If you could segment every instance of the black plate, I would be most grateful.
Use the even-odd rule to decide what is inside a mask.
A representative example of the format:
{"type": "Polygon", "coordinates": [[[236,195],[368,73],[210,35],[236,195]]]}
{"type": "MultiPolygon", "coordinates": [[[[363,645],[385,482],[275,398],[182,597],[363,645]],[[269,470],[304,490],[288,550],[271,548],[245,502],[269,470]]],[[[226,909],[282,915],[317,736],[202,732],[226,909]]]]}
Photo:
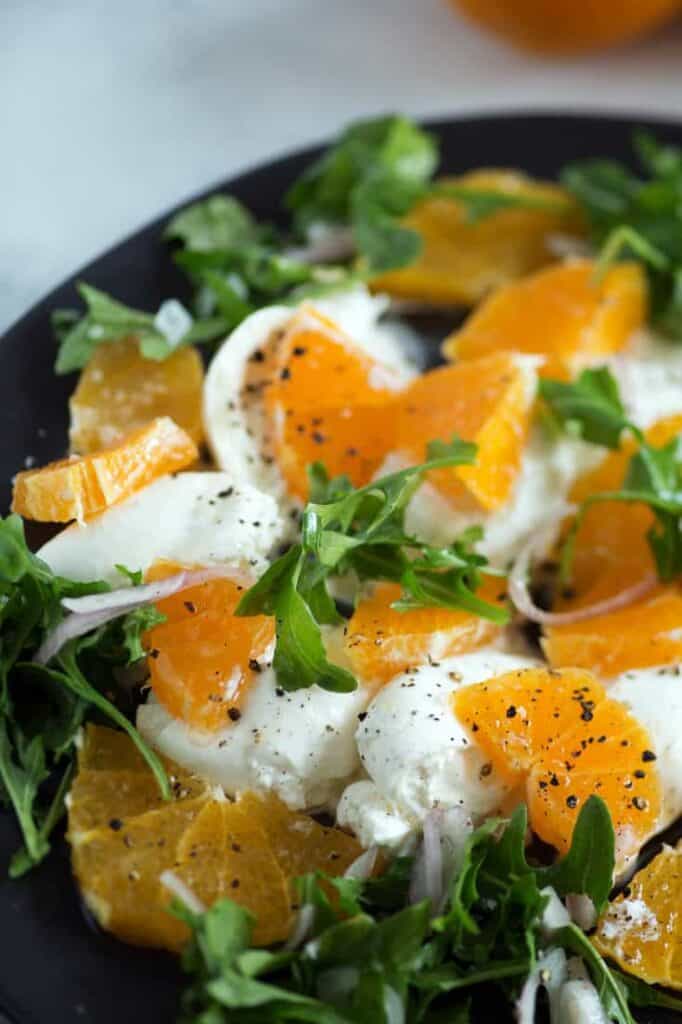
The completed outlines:
{"type": "MultiPolygon", "coordinates": [[[[174,1018],[181,981],[176,964],[168,957],[124,946],[91,929],[85,920],[70,874],[65,846],[61,843],[44,865],[23,881],[5,881],[5,866],[17,843],[17,832],[7,814],[0,816],[0,1006],[16,1024],[143,1024],[169,1024],[174,1018]]],[[[11,477],[31,455],[38,465],[63,453],[66,445],[67,401],[75,379],[53,376],[54,347],[48,318],[53,308],[76,303],[75,281],[82,278],[136,307],[155,309],[164,297],[186,295],[185,285],[169,259],[159,236],[169,213],[104,254],[50,294],[7,332],[2,342],[0,385],[0,508],[8,508],[11,477]]],[[[682,146],[682,126],[643,118],[533,114],[477,117],[431,124],[441,141],[442,170],[455,173],[479,166],[518,166],[535,175],[554,177],[569,160],[595,156],[631,161],[630,138],[635,127],[649,128],[665,139],[682,146]]],[[[278,198],[317,152],[310,150],[268,164],[220,186],[236,195],[260,218],[278,220],[278,198]]],[[[680,1015],[645,1010],[640,1020],[658,1023],[680,1021],[680,1015]]]]}

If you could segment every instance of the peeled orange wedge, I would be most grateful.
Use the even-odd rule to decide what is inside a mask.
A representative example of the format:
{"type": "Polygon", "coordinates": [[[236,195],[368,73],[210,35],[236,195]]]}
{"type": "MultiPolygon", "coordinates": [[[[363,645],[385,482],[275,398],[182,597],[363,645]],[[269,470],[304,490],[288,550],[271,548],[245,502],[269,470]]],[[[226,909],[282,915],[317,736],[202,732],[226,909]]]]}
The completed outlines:
{"type": "Polygon", "coordinates": [[[429,440],[450,441],[454,435],[477,444],[475,464],[434,470],[427,479],[454,504],[471,505],[473,501],[488,510],[499,508],[509,497],[519,469],[529,427],[535,391],[535,378],[511,352],[499,352],[481,359],[440,367],[417,377],[402,394],[396,411],[394,448],[407,464],[415,464],[426,460],[429,440]]]}
{"type": "Polygon", "coordinates": [[[544,202],[549,208],[504,208],[476,222],[469,222],[463,204],[445,196],[427,198],[413,209],[405,219],[405,224],[419,233],[423,241],[422,255],[410,266],[381,275],[372,282],[373,288],[400,298],[440,306],[473,305],[493,290],[554,261],[549,241],[553,234],[566,233],[578,236],[584,232],[577,205],[567,192],[554,184],[529,178],[517,171],[506,169],[479,169],[459,177],[442,179],[441,184],[486,193],[501,194],[544,202]]]}
{"type": "MultiPolygon", "coordinates": [[[[678,630],[682,618],[682,590],[677,583],[657,585],[634,603],[611,612],[580,621],[546,628],[543,643],[545,653],[553,667],[580,666],[607,678],[632,669],[669,663],[682,658],[682,636],[678,630]]],[[[570,586],[567,590],[558,589],[555,611],[572,611],[609,598],[648,578],[656,580],[656,566],[646,535],[654,522],[653,513],[647,505],[607,502],[594,505],[587,513],[576,536],[570,586]]],[[[578,505],[592,494],[617,490],[621,487],[629,460],[635,448],[634,442],[626,441],[620,450],[609,453],[601,464],[576,480],[570,495],[570,501],[578,505]]],[[[646,431],[647,440],[658,447],[682,433],[682,416],[672,416],[660,421],[646,431]]]]}
{"type": "Polygon", "coordinates": [[[162,802],[149,772],[127,737],[103,727],[87,726],[79,758],[79,770],[68,799],[68,836],[72,849],[73,870],[87,904],[102,927],[127,942],[179,951],[189,937],[186,927],[167,912],[171,896],[159,878],[165,870],[171,870],[207,905],[225,896],[246,907],[256,917],[253,942],[263,945],[286,940],[294,919],[293,877],[319,869],[331,874],[341,874],[362,851],[356,840],[337,829],[325,828],[307,815],[291,811],[276,797],[245,793],[237,803],[229,802],[199,780],[166,761],[175,797],[169,802],[162,802]]]}
{"type": "Polygon", "coordinates": [[[198,445],[203,438],[201,405],[202,401],[203,365],[198,351],[190,346],[180,347],[163,361],[148,360],[141,356],[136,338],[127,338],[97,346],[83,371],[69,403],[71,416],[70,441],[72,451],[82,455],[89,454],[117,443],[127,434],[162,416],[171,417],[198,445]]]}
{"type": "Polygon", "coordinates": [[[292,317],[284,333],[273,338],[260,360],[250,362],[245,398],[263,399],[267,420],[267,448],[281,470],[290,493],[305,500],[308,492],[307,465],[317,460],[322,461],[332,477],[345,472],[357,487],[365,484],[380,465],[391,444],[391,418],[385,407],[394,397],[399,381],[395,373],[366,354],[332,322],[312,307],[304,307],[292,317]]]}
{"type": "Polygon", "coordinates": [[[161,476],[184,468],[196,460],[199,452],[188,434],[167,417],[161,417],[128,435],[115,446],[81,457],[74,457],[49,464],[42,468],[18,473],[14,480],[12,510],[29,519],[56,523],[74,520],[82,522],[134,493],[161,476]]]}
{"type": "Polygon", "coordinates": [[[600,953],[613,961],[625,971],[650,984],[658,984],[682,991],[682,845],[675,848],[664,846],[660,853],[635,875],[623,891],[609,905],[599,920],[593,942],[600,953]]]}
{"type": "Polygon", "coordinates": [[[579,370],[623,348],[634,331],[645,323],[647,311],[647,290],[645,276],[640,264],[624,263],[612,267],[600,282],[595,279],[595,263],[590,260],[574,260],[539,271],[526,278],[506,285],[489,296],[470,316],[463,326],[444,342],[443,351],[447,358],[465,360],[504,350],[510,350],[544,357],[541,374],[551,377],[566,378],[574,376],[579,370]]]}
{"type": "MultiPolygon", "coordinates": [[[[151,686],[156,697],[173,716],[196,728],[210,731],[223,728],[238,720],[250,685],[260,670],[260,661],[274,638],[274,619],[262,616],[244,618],[235,616],[234,611],[246,587],[253,581],[220,577],[205,582],[158,602],[157,608],[167,620],[146,633],[144,641],[147,652],[151,686]]],[[[147,580],[158,579],[182,570],[182,566],[166,562],[153,567],[147,574],[147,580]]]]}
{"type": "MultiPolygon", "coordinates": [[[[395,610],[390,606],[400,598],[401,590],[399,584],[381,583],[376,585],[372,593],[359,602],[348,624],[344,643],[353,671],[366,683],[382,684],[411,667],[423,663],[430,657],[435,660],[475,649],[494,640],[501,632],[501,628],[493,623],[463,610],[432,607],[401,611],[395,610]]],[[[502,604],[504,582],[488,578],[479,592],[481,599],[502,604]]]]}
{"type": "Polygon", "coordinates": [[[614,823],[618,862],[625,863],[657,829],[661,807],[661,786],[648,733],[621,703],[607,697],[603,688],[589,672],[568,668],[558,671],[537,668],[510,673],[455,691],[452,698],[454,713],[502,780],[514,787],[524,786],[531,826],[538,836],[562,852],[568,849],[578,813],[590,795],[597,794],[605,801],[614,823]]]}

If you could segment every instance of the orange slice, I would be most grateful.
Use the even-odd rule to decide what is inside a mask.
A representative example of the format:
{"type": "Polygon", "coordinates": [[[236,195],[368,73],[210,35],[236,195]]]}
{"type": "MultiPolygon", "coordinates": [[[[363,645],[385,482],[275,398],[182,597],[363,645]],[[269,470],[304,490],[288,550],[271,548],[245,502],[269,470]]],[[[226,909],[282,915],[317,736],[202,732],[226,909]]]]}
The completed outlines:
{"type": "MultiPolygon", "coordinates": [[[[421,608],[401,612],[390,607],[402,595],[399,584],[382,583],[375,586],[371,594],[360,601],[348,623],[344,644],[354,673],[365,682],[383,684],[409,668],[422,663],[429,657],[435,660],[475,649],[494,640],[501,632],[501,627],[468,612],[437,607],[421,608]]],[[[479,594],[482,599],[503,604],[504,581],[487,578],[479,594]]]]}
{"type": "MultiPolygon", "coordinates": [[[[611,676],[627,670],[675,661],[682,656],[682,637],[677,634],[682,618],[682,593],[675,583],[658,586],[646,597],[627,607],[579,622],[546,628],[543,646],[548,659],[556,667],[571,665],[587,668],[603,676],[611,676]]],[[[556,610],[567,611],[587,606],[610,597],[648,577],[656,577],[655,563],[646,535],[654,522],[654,515],[647,505],[607,502],[593,506],[588,512],[576,536],[571,586],[557,594],[556,610]]],[[[635,444],[629,440],[619,451],[610,453],[598,467],[578,478],[569,498],[577,505],[592,494],[620,489],[635,444]]],[[[682,416],[673,416],[660,421],[646,432],[647,440],[658,447],[682,433],[682,416]]]]}
{"type": "Polygon", "coordinates": [[[439,368],[416,378],[403,393],[397,415],[395,448],[408,464],[422,462],[427,456],[427,443],[432,440],[450,441],[454,434],[478,445],[475,465],[436,470],[429,477],[430,482],[450,500],[459,504],[471,504],[472,497],[486,510],[498,509],[509,497],[518,472],[530,422],[534,391],[529,375],[512,353],[497,353],[483,359],[439,368]]]}
{"type": "Polygon", "coordinates": [[[263,400],[268,423],[266,444],[284,476],[289,492],[304,499],[308,492],[306,466],[317,459],[323,462],[332,477],[346,472],[357,487],[369,481],[391,446],[391,417],[386,414],[385,406],[394,396],[398,382],[394,372],[370,357],[350,340],[335,324],[311,307],[304,307],[294,315],[284,333],[276,336],[256,361],[251,360],[244,399],[263,400]]]}
{"type": "Polygon", "coordinates": [[[682,847],[673,848],[667,846],[635,876],[604,912],[598,923],[593,942],[600,953],[613,961],[625,971],[650,984],[659,984],[682,991],[682,847]]]}
{"type": "Polygon", "coordinates": [[[678,583],[659,585],[645,598],[621,609],[574,623],[548,627],[542,644],[546,657],[554,667],[577,666],[593,671],[604,677],[610,677],[638,668],[668,664],[682,659],[682,589],[678,583]]]}
{"type": "Polygon", "coordinates": [[[561,735],[580,721],[590,716],[593,708],[606,697],[603,687],[587,672],[569,669],[559,673],[540,668],[514,671],[474,685],[461,688],[454,692],[452,700],[456,716],[489,760],[497,774],[510,785],[517,786],[524,780],[535,760],[554,746],[561,735]]]}
{"type": "Polygon", "coordinates": [[[255,918],[253,941],[259,945],[267,945],[285,938],[290,930],[292,917],[287,878],[276,857],[260,824],[249,815],[239,802],[211,801],[205,805],[201,813],[187,830],[178,845],[175,873],[207,907],[225,895],[248,909],[255,918]]]}
{"type": "Polygon", "coordinates": [[[444,306],[473,305],[489,292],[554,261],[547,239],[556,232],[578,234],[584,233],[577,205],[567,192],[552,183],[530,179],[518,171],[503,169],[480,169],[459,177],[443,179],[442,184],[547,201],[556,205],[556,210],[508,208],[491,215],[476,223],[469,223],[462,205],[455,200],[434,197],[424,200],[405,218],[405,224],[419,232],[423,240],[423,250],[420,258],[408,267],[379,276],[372,283],[374,288],[401,298],[444,306]]]}
{"type": "Polygon", "coordinates": [[[198,451],[192,439],[169,418],[161,417],[128,435],[116,446],[82,457],[74,457],[49,464],[43,468],[19,473],[14,480],[12,510],[29,519],[47,522],[68,522],[75,519],[82,523],[108,507],[130,496],[163,475],[182,469],[197,459],[198,451]]]}
{"type": "Polygon", "coordinates": [[[579,810],[591,794],[598,794],[607,803],[616,831],[619,863],[631,857],[657,828],[661,807],[661,788],[648,734],[623,705],[605,696],[605,691],[589,672],[568,668],[562,671],[531,669],[507,674],[454,692],[452,699],[454,713],[471,737],[489,759],[495,771],[512,786],[525,785],[531,827],[544,840],[562,851],[568,849],[579,810]]]}
{"type": "Polygon", "coordinates": [[[616,860],[620,864],[637,855],[645,841],[656,832],[660,819],[662,800],[660,779],[655,765],[647,760],[651,753],[651,740],[647,732],[621,703],[608,698],[597,705],[589,722],[581,720],[560,736],[555,744],[533,765],[526,784],[526,795],[531,825],[539,836],[563,853],[568,849],[578,813],[590,795],[599,795],[608,807],[616,835],[616,860]]]}
{"type": "MultiPolygon", "coordinates": [[[[147,650],[151,685],[154,693],[170,714],[195,728],[213,731],[222,728],[239,719],[242,707],[250,686],[261,670],[260,662],[274,638],[274,619],[264,616],[239,618],[233,613],[248,583],[245,579],[216,578],[159,601],[157,607],[167,620],[146,633],[144,642],[147,650]]],[[[149,570],[148,579],[160,578],[183,568],[166,562],[149,570]]]]}
{"type": "Polygon", "coordinates": [[[595,264],[589,260],[575,260],[542,270],[523,280],[509,284],[495,292],[470,315],[463,327],[447,338],[442,351],[450,359],[472,359],[502,350],[511,350],[545,357],[541,373],[546,376],[565,378],[573,376],[581,369],[624,347],[633,332],[645,322],[647,313],[647,292],[645,275],[639,264],[625,263],[617,265],[608,271],[601,282],[595,282],[595,264]]]}
{"type": "Polygon", "coordinates": [[[81,375],[69,403],[71,416],[70,441],[72,451],[82,454],[89,454],[117,443],[129,433],[162,416],[170,417],[198,444],[203,440],[202,411],[203,365],[198,351],[190,346],[179,348],[163,361],[148,360],[141,356],[136,338],[127,338],[97,346],[81,375]]]}
{"type": "Polygon", "coordinates": [[[168,763],[175,783],[173,801],[162,803],[149,772],[128,738],[105,728],[88,726],[79,755],[79,771],[68,799],[69,827],[73,869],[86,901],[101,926],[127,942],[179,951],[188,938],[187,928],[168,913],[170,895],[159,879],[164,870],[173,870],[207,906],[225,896],[248,908],[257,918],[253,940],[260,945],[281,941],[288,936],[293,920],[294,902],[293,878],[315,868],[339,875],[362,851],[355,839],[338,830],[326,828],[304,814],[291,812],[276,797],[245,794],[236,804],[217,797],[203,782],[168,763]]]}

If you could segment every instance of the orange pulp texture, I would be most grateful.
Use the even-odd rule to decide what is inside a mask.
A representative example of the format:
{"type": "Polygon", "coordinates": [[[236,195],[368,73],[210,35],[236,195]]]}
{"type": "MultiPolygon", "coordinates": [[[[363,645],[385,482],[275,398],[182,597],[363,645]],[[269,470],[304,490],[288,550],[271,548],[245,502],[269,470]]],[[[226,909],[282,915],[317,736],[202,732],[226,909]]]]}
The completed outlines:
{"type": "Polygon", "coordinates": [[[74,872],[86,901],[101,926],[127,942],[179,951],[188,939],[187,927],[167,912],[171,896],[159,878],[164,870],[171,870],[207,905],[225,896],[247,908],[256,918],[253,940],[258,946],[285,940],[293,924],[295,895],[292,880],[305,871],[323,870],[330,874],[341,874],[362,851],[356,840],[337,829],[325,828],[305,814],[290,811],[276,796],[247,793],[236,803],[216,798],[203,782],[166,761],[173,788],[173,800],[163,803],[149,772],[128,738],[102,727],[88,726],[79,756],[79,770],[69,797],[69,837],[74,872]]]}
{"type": "Polygon", "coordinates": [[[404,225],[418,231],[423,243],[422,253],[412,265],[378,276],[372,283],[373,288],[401,298],[438,306],[472,306],[495,289],[524,276],[556,260],[547,240],[556,233],[580,236],[585,231],[576,202],[567,192],[553,183],[531,179],[520,172],[508,169],[479,169],[458,177],[441,179],[439,185],[495,193],[543,202],[547,207],[502,209],[476,222],[471,222],[462,203],[445,196],[432,196],[419,203],[405,218],[404,225]]]}
{"type": "Polygon", "coordinates": [[[602,686],[587,672],[573,668],[557,671],[538,668],[509,673],[456,691],[451,699],[456,716],[505,782],[524,789],[532,829],[545,841],[562,851],[568,849],[577,816],[588,797],[594,793],[602,797],[609,808],[617,835],[619,858],[628,859],[657,828],[661,806],[661,787],[648,734],[623,705],[607,697],[602,686]]]}
{"type": "MultiPolygon", "coordinates": [[[[657,585],[646,597],[626,607],[576,623],[547,627],[543,646],[550,663],[556,667],[572,665],[591,669],[604,677],[632,669],[667,663],[682,657],[682,639],[678,634],[682,618],[682,591],[677,583],[657,585]]],[[[647,505],[606,502],[594,505],[587,513],[576,537],[571,585],[568,592],[558,594],[557,610],[562,611],[588,606],[656,574],[654,559],[645,534],[654,523],[654,514],[647,505]]],[[[635,443],[628,441],[621,450],[610,453],[599,466],[581,477],[573,487],[570,498],[576,505],[594,493],[618,490],[622,485],[628,462],[635,449],[635,443]]],[[[647,441],[657,446],[664,444],[682,432],[682,416],[673,416],[660,421],[646,432],[647,441]]]]}
{"type": "Polygon", "coordinates": [[[485,508],[498,508],[510,494],[528,429],[532,397],[527,375],[510,353],[498,353],[484,360],[440,368],[418,376],[399,391],[393,372],[366,355],[338,332],[334,325],[310,308],[295,315],[285,333],[274,338],[262,358],[251,364],[246,390],[264,402],[269,425],[266,447],[270,447],[291,493],[305,500],[308,490],[306,467],[314,460],[322,461],[332,477],[345,472],[357,487],[368,483],[390,452],[396,452],[406,466],[426,460],[429,440],[451,440],[454,434],[478,444],[477,465],[440,470],[432,474],[431,482],[451,500],[477,500],[485,508]]]}
{"type": "Polygon", "coordinates": [[[635,875],[628,885],[609,905],[599,920],[593,942],[600,953],[614,962],[625,971],[650,984],[658,984],[682,991],[682,847],[664,846],[660,853],[635,875]]]}
{"type": "MultiPolygon", "coordinates": [[[[151,685],[155,696],[171,715],[198,729],[213,731],[223,728],[238,720],[250,687],[260,671],[260,662],[274,637],[274,619],[264,616],[238,617],[233,613],[248,583],[244,580],[220,577],[192,587],[157,602],[157,609],[166,616],[166,621],[148,631],[145,636],[151,685]]],[[[147,575],[148,580],[161,578],[182,570],[182,566],[165,562],[154,565],[147,575]]]]}
{"type": "MultiPolygon", "coordinates": [[[[466,611],[432,607],[401,611],[391,608],[391,604],[399,599],[402,590],[398,584],[380,583],[375,586],[371,594],[360,601],[348,624],[344,643],[353,671],[366,683],[384,684],[398,674],[425,661],[428,656],[437,659],[472,650],[491,642],[500,634],[502,627],[466,611]]],[[[478,595],[482,599],[502,605],[504,581],[487,577],[478,595]]]]}
{"type": "Polygon", "coordinates": [[[161,416],[169,416],[198,444],[203,440],[202,409],[203,364],[197,349],[190,346],[179,348],[163,361],[146,360],[140,353],[138,341],[133,337],[98,345],[83,371],[69,403],[71,416],[70,441],[72,451],[81,454],[89,454],[118,442],[127,434],[161,416]]]}
{"type": "Polygon", "coordinates": [[[116,445],[82,457],[73,457],[49,464],[39,469],[18,473],[14,480],[12,510],[29,519],[47,522],[85,521],[143,488],[161,476],[183,469],[198,458],[197,446],[188,434],[167,417],[160,417],[127,435],[116,445]]]}
{"type": "Polygon", "coordinates": [[[544,269],[526,278],[511,283],[493,293],[470,315],[465,324],[444,342],[443,351],[448,358],[470,360],[504,349],[545,357],[540,373],[549,377],[567,378],[574,376],[580,369],[622,348],[635,330],[645,322],[647,311],[646,279],[640,265],[632,263],[619,264],[610,269],[599,283],[595,280],[595,263],[589,260],[574,260],[544,269]]]}

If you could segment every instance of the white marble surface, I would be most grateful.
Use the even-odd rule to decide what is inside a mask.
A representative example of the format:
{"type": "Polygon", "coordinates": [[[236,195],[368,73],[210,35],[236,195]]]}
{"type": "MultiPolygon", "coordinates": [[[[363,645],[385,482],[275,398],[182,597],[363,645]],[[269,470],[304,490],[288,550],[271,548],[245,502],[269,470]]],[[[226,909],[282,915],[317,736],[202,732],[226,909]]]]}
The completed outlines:
{"type": "Polygon", "coordinates": [[[67,274],[165,207],[222,177],[261,160],[330,134],[354,116],[393,109],[426,115],[520,107],[553,107],[648,112],[682,116],[682,28],[669,29],[647,41],[606,54],[557,62],[528,57],[507,49],[454,16],[442,0],[0,0],[0,330],[67,274]]]}

